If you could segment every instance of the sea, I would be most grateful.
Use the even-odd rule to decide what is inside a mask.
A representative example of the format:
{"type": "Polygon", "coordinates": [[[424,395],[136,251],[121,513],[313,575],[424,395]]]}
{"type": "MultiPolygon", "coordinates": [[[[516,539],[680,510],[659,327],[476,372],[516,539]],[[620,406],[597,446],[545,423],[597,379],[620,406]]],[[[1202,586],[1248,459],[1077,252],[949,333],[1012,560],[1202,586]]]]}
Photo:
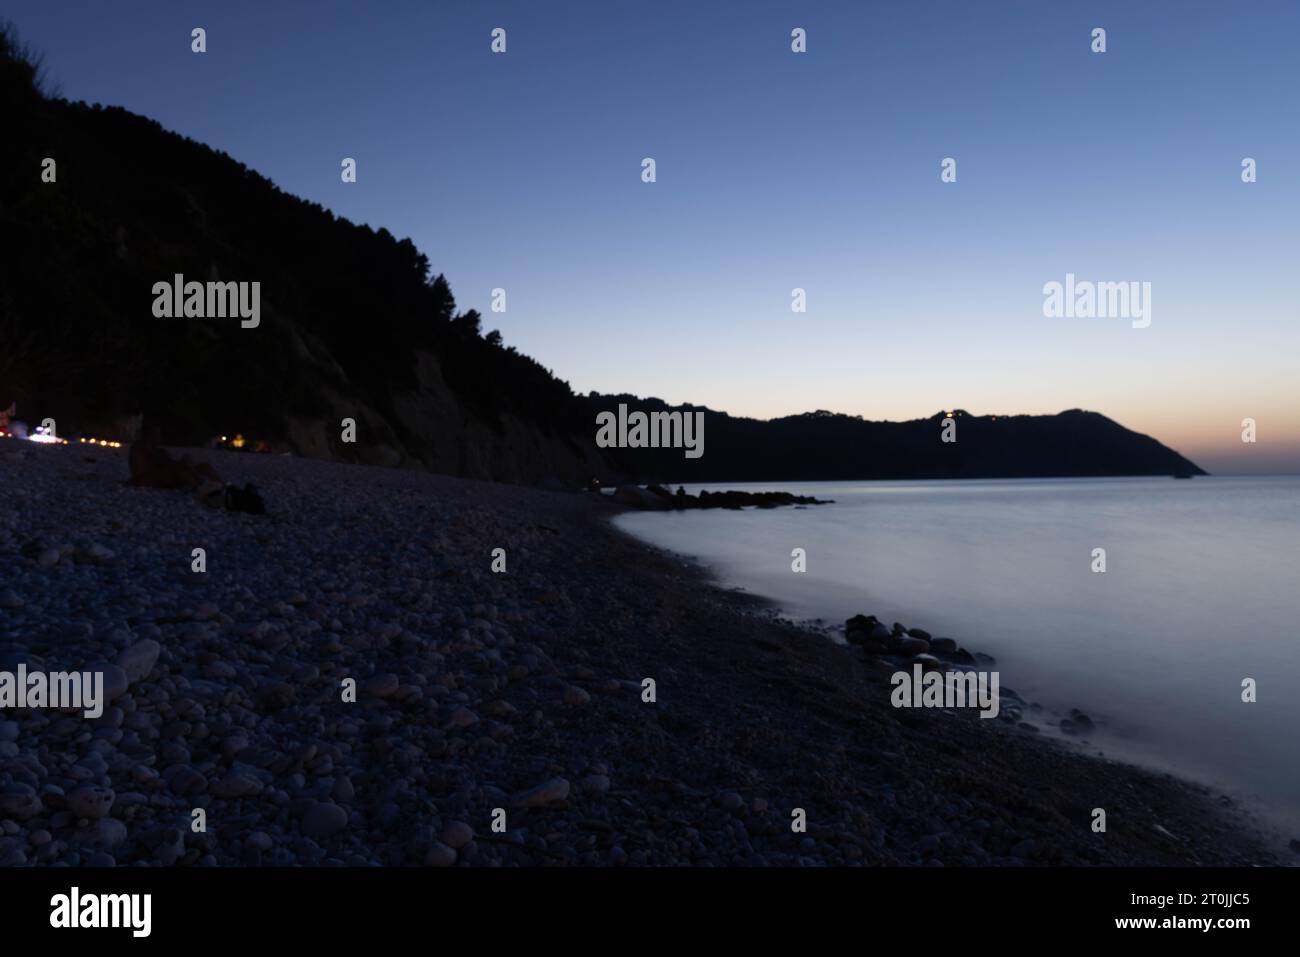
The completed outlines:
{"type": "Polygon", "coordinates": [[[1002,685],[1038,706],[1023,716],[1047,735],[1059,734],[1059,717],[1078,707],[1096,724],[1078,747],[1211,785],[1281,832],[1300,837],[1300,476],[871,482],[727,483],[687,486],[687,491],[776,490],[834,500],[830,505],[760,509],[625,513],[617,526],[645,541],[708,566],[722,585],[766,597],[791,620],[832,626],[841,641],[843,620],[860,612],[955,639],[966,649],[994,656],[1002,685]],[[807,571],[795,572],[794,549],[804,549],[807,571]]]}

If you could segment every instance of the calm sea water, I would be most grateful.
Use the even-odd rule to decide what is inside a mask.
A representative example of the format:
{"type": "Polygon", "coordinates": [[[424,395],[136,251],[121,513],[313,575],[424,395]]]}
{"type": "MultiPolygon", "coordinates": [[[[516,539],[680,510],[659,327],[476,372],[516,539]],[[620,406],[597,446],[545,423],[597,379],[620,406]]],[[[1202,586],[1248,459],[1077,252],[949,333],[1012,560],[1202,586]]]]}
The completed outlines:
{"type": "Polygon", "coordinates": [[[795,509],[626,514],[617,523],[641,539],[708,564],[723,582],[771,598],[791,617],[835,621],[863,612],[956,639],[966,648],[995,655],[1002,683],[1050,711],[1080,707],[1100,723],[1089,741],[1094,750],[1205,782],[1238,797],[1283,828],[1300,829],[1300,477],[1213,477],[1179,481],[1170,478],[762,484],[687,487],[785,490],[837,501],[832,505],[795,509]],[[1241,702],[1242,679],[1258,681],[1257,703],[1241,702]],[[807,550],[807,573],[791,572],[791,550],[807,550]],[[1106,549],[1106,573],[1092,572],[1094,548],[1106,549]]]}

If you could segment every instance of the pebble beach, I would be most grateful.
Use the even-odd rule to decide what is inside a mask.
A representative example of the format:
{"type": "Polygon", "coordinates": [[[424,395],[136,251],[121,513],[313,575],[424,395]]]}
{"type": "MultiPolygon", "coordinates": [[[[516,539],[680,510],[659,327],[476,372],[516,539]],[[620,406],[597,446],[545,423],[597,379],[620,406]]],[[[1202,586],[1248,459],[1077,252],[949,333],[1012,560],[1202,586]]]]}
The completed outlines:
{"type": "Polygon", "coordinates": [[[781,620],[759,600],[717,587],[705,570],[638,542],[609,525],[622,506],[605,496],[525,488],[403,470],[225,451],[185,450],[232,482],[256,484],[268,506],[265,516],[214,510],[186,493],[128,486],[126,449],[43,445],[0,440],[0,670],[102,670],[108,699],[99,718],[41,708],[0,710],[0,865],[264,865],[393,866],[1246,865],[1282,863],[1278,846],[1233,801],[1196,784],[1095,757],[963,711],[892,708],[889,662],[781,620]],[[1091,828],[1096,807],[1107,810],[1106,832],[1091,828]]]}

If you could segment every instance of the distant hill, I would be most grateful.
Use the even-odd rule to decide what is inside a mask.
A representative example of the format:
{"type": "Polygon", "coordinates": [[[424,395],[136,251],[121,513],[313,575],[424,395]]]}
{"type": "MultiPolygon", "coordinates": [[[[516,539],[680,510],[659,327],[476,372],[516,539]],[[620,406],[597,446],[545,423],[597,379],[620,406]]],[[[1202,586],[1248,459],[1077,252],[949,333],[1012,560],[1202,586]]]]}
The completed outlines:
{"type": "Polygon", "coordinates": [[[216,435],[241,433],[298,454],[418,468],[510,482],[611,480],[629,476],[665,481],[1092,475],[1200,473],[1187,459],[1094,413],[1071,412],[1052,417],[961,417],[957,444],[940,444],[937,420],[886,424],[819,412],[764,422],[707,411],[704,458],[685,460],[680,450],[596,449],[594,416],[624,401],[636,408],[666,410],[660,401],[626,396],[575,396],[567,383],[482,328],[478,312],[458,311],[449,284],[409,240],[357,225],[285,192],[234,159],[122,109],[67,102],[42,93],[34,60],[0,29],[0,409],[16,399],[21,418],[55,418],[60,430],[129,439],[144,416],[159,424],[169,445],[201,444],[216,435]],[[261,283],[261,324],[245,330],[237,319],[157,318],[152,286],[177,274],[188,280],[261,283]],[[341,442],[342,419],[356,419],[357,443],[341,442]],[[41,181],[46,157],[56,160],[56,182],[41,181]]]}
{"type": "MultiPolygon", "coordinates": [[[[605,449],[606,458],[616,469],[646,480],[691,482],[1036,477],[1207,474],[1189,460],[1150,437],[1132,431],[1097,413],[1072,409],[1055,415],[973,416],[962,410],[952,410],[956,442],[942,442],[944,411],[925,419],[900,422],[876,421],[822,411],[764,421],[704,409],[704,455],[687,459],[681,449],[605,449]]],[[[599,412],[627,404],[629,410],[700,412],[697,406],[670,407],[658,399],[589,395],[584,398],[592,423],[599,412]]]]}

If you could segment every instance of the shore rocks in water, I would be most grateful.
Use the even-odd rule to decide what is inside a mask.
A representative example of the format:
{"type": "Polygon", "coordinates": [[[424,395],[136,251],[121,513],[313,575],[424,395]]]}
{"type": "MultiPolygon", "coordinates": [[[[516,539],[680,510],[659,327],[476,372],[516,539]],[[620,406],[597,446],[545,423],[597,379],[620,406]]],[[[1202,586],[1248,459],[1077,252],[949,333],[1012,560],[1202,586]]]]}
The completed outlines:
{"type": "Polygon", "coordinates": [[[671,506],[665,498],[656,495],[650,491],[634,485],[621,485],[616,488],[613,497],[615,502],[635,508],[647,510],[668,510],[671,506]]]}
{"type": "Polygon", "coordinates": [[[1079,709],[1071,709],[1068,716],[1060,721],[1059,728],[1063,733],[1073,735],[1085,735],[1094,730],[1095,726],[1091,718],[1079,709]]]}
{"type": "Polygon", "coordinates": [[[616,488],[613,498],[618,503],[645,510],[677,510],[711,508],[741,509],[746,507],[769,508],[792,505],[832,504],[832,502],[780,491],[760,492],[749,492],[732,490],[716,493],[703,490],[695,497],[680,488],[674,493],[659,485],[652,485],[643,488],[633,485],[621,485],[616,488]]]}
{"type": "Polygon", "coordinates": [[[868,657],[904,659],[921,663],[926,670],[946,670],[951,665],[965,666],[974,664],[978,661],[993,662],[991,657],[984,655],[977,656],[959,647],[954,639],[943,637],[932,637],[930,632],[917,628],[909,628],[897,621],[888,627],[875,616],[860,613],[845,621],[845,639],[848,644],[860,647],[868,657]]]}
{"type": "Polygon", "coordinates": [[[930,643],[923,639],[904,636],[896,638],[889,647],[892,653],[906,657],[929,653],[930,643]]]}

